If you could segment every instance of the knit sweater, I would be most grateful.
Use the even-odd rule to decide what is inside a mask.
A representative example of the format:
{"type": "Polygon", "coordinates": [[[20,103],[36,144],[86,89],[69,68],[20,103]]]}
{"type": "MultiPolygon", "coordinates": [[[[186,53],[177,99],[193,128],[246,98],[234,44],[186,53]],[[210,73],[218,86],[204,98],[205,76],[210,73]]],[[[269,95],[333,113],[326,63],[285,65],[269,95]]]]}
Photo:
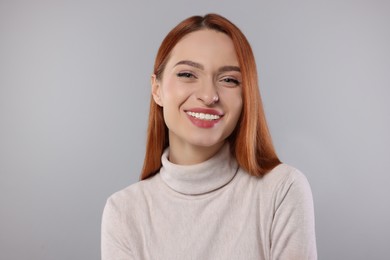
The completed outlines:
{"type": "Polygon", "coordinates": [[[313,202],[310,187],[304,175],[292,167],[282,163],[262,177],[253,177],[239,167],[235,159],[231,155],[227,144],[214,157],[199,164],[186,166],[174,164],[168,161],[169,148],[162,154],[162,166],[158,174],[148,179],[134,184],[114,194],[107,201],[102,218],[102,260],[144,259],[171,260],[179,259],[208,260],[226,259],[243,260],[257,259],[266,260],[294,260],[317,259],[315,235],[313,202]]]}

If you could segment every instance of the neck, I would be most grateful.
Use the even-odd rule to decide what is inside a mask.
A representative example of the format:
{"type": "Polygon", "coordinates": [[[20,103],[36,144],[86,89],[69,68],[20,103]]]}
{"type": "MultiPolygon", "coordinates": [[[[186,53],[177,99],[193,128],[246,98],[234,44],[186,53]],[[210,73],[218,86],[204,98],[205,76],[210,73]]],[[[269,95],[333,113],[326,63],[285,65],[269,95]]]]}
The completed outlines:
{"type": "Polygon", "coordinates": [[[238,170],[238,165],[234,157],[230,153],[230,147],[228,143],[225,143],[217,153],[207,160],[197,164],[189,165],[181,165],[175,164],[168,160],[168,156],[170,153],[170,147],[166,148],[161,158],[162,166],[159,173],[163,181],[174,191],[187,195],[199,195],[212,192],[228,184],[235,176],[238,170]]]}
{"type": "Polygon", "coordinates": [[[187,165],[198,164],[205,161],[209,159],[217,153],[221,149],[225,142],[221,142],[216,144],[212,146],[207,147],[203,146],[192,145],[187,143],[183,144],[179,144],[175,142],[170,142],[169,149],[170,149],[169,156],[169,162],[180,165],[187,165]]]}

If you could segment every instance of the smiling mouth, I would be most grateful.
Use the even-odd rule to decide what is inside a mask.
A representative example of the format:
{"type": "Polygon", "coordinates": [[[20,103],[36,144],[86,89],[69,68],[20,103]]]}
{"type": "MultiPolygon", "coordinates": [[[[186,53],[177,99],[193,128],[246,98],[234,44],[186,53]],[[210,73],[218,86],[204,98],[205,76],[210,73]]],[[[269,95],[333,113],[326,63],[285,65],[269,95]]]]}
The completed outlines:
{"type": "Polygon", "coordinates": [[[201,113],[189,111],[185,112],[190,116],[195,118],[198,119],[203,120],[207,120],[211,121],[213,120],[217,120],[221,118],[221,116],[213,114],[201,113]]]}

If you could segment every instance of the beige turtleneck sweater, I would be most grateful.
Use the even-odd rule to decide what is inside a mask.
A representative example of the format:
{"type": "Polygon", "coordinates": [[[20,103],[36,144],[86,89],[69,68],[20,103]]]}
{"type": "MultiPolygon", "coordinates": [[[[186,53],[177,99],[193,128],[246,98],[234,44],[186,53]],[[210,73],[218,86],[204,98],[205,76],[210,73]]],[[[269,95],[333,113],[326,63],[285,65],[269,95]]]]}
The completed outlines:
{"type": "Polygon", "coordinates": [[[317,259],[314,223],[313,201],[310,187],[304,175],[297,170],[285,164],[281,164],[261,178],[251,176],[240,168],[230,154],[227,144],[214,157],[200,164],[188,166],[174,165],[168,161],[168,148],[162,156],[162,168],[158,174],[146,180],[134,184],[112,195],[108,200],[104,210],[102,222],[102,260],[144,259],[163,260],[208,260],[228,259],[241,260],[259,259],[264,260],[294,260],[317,259]]]}

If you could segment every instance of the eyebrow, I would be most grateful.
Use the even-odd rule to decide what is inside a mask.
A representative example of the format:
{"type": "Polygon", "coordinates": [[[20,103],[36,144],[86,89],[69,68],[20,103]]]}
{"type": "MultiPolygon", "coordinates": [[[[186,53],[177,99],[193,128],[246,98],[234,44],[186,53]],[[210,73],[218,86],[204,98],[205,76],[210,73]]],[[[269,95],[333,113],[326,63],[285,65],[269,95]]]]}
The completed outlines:
{"type": "Polygon", "coordinates": [[[182,65],[182,64],[191,66],[199,69],[204,70],[204,66],[202,64],[188,60],[182,60],[175,64],[175,66],[182,65]]]}
{"type": "Polygon", "coordinates": [[[224,66],[220,68],[219,68],[218,72],[220,73],[223,72],[234,71],[241,72],[240,68],[237,66],[224,66]]]}
{"type": "MultiPolygon", "coordinates": [[[[175,64],[175,66],[182,65],[188,65],[194,67],[198,69],[204,70],[204,66],[201,64],[193,61],[187,60],[182,60],[175,64]]],[[[220,67],[218,70],[219,73],[231,71],[235,71],[239,72],[241,71],[239,67],[237,66],[222,66],[224,67],[220,67]]]]}

